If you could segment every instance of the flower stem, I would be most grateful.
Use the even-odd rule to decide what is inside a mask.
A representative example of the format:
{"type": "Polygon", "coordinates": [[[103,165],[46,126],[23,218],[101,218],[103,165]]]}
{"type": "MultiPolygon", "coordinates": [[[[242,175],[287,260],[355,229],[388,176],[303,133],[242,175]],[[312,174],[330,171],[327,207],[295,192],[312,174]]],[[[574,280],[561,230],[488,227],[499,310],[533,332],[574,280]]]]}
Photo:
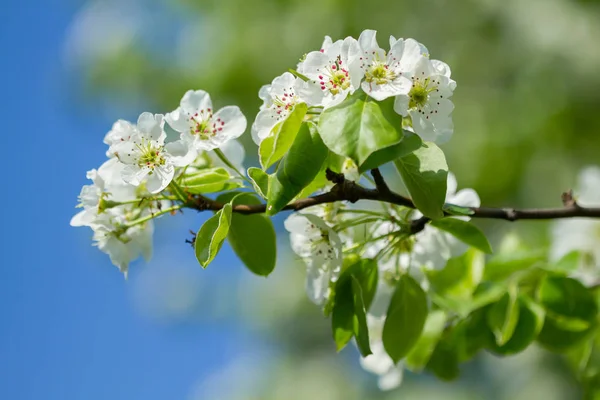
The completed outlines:
{"type": "Polygon", "coordinates": [[[130,222],[126,224],[126,227],[129,228],[138,225],[165,214],[181,209],[185,207],[186,206],[182,204],[178,204],[178,205],[173,206],[155,213],[149,215],[130,222]]]}
{"type": "Polygon", "coordinates": [[[242,173],[236,168],[233,164],[225,155],[221,150],[217,148],[218,149],[214,149],[215,153],[219,158],[222,162],[234,171],[244,180],[249,184],[252,185],[252,182],[242,173]]]}

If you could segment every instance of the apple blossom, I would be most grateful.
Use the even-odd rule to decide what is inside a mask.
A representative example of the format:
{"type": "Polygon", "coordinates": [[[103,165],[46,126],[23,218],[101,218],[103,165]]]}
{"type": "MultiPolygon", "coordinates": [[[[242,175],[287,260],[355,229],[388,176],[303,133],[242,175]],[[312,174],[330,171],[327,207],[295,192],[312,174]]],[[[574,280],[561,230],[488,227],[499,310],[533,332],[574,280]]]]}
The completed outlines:
{"type": "Polygon", "coordinates": [[[364,72],[360,69],[358,56],[360,52],[360,47],[356,39],[351,37],[331,43],[331,39],[327,37],[324,42],[321,50],[308,53],[306,57],[298,66],[298,72],[308,78],[310,82],[299,91],[300,96],[311,106],[321,106],[328,108],[338,104],[360,87],[360,83],[364,72]]]}
{"type": "Polygon", "coordinates": [[[421,57],[415,64],[412,73],[412,86],[408,94],[402,94],[396,97],[394,107],[395,111],[405,117],[411,116],[413,131],[424,140],[439,143],[447,142],[453,134],[453,123],[450,115],[454,107],[453,103],[449,100],[456,86],[456,82],[450,79],[450,69],[448,65],[438,60],[431,60],[426,57],[421,57]]]}
{"type": "Polygon", "coordinates": [[[360,61],[360,67],[364,72],[365,78],[361,86],[366,93],[373,98],[380,101],[398,95],[408,95],[412,87],[412,76],[415,65],[423,57],[425,52],[423,46],[413,39],[399,40],[390,41],[390,50],[387,54],[378,44],[376,38],[376,30],[364,30],[358,40],[361,48],[360,61]]]}
{"type": "Polygon", "coordinates": [[[173,129],[181,134],[181,140],[197,152],[214,150],[220,148],[228,141],[239,137],[246,130],[247,122],[238,106],[227,106],[215,112],[209,94],[202,90],[189,90],[183,97],[178,108],[166,115],[165,120],[173,129]]]}
{"type": "Polygon", "coordinates": [[[297,94],[298,89],[301,89],[305,82],[286,71],[284,74],[275,78],[270,85],[266,85],[261,88],[259,92],[259,98],[264,102],[252,126],[251,132],[253,140],[258,145],[269,135],[276,124],[285,120],[294,108],[294,106],[302,101],[297,94]]]}
{"type": "Polygon", "coordinates": [[[309,297],[315,304],[322,305],[329,295],[329,283],[339,275],[342,263],[342,243],[338,234],[329,227],[323,219],[315,215],[307,213],[297,213],[289,216],[284,223],[285,228],[290,232],[290,241],[293,251],[305,261],[307,268],[306,290],[309,297]]]}

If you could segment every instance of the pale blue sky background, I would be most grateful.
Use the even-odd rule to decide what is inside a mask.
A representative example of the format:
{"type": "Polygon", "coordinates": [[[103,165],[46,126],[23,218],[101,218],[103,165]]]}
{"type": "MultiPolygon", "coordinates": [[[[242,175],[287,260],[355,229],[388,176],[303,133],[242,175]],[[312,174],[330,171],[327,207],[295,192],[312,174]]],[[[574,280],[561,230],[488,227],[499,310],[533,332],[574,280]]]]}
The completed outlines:
{"type": "MultiPolygon", "coordinates": [[[[105,256],[90,246],[91,232],[86,228],[72,229],[69,224],[81,185],[85,183],[85,171],[99,165],[104,160],[102,137],[117,117],[134,118],[130,115],[109,116],[86,105],[79,105],[68,69],[64,67],[63,48],[66,30],[78,4],[71,1],[9,1],[1,2],[0,47],[3,55],[0,70],[3,90],[0,102],[3,112],[3,183],[1,231],[0,326],[0,399],[186,399],[193,388],[214,369],[229,362],[253,340],[235,321],[226,316],[202,318],[202,308],[194,322],[156,319],[140,313],[135,301],[135,283],[145,264],[135,263],[130,281],[126,282],[105,256]]],[[[155,256],[157,269],[170,267],[159,260],[182,259],[181,273],[185,279],[192,250],[183,243],[189,225],[181,220],[161,222],[178,226],[157,230],[155,256]]],[[[228,253],[219,258],[219,268],[207,272],[206,280],[224,277],[239,266],[228,253]]],[[[141,297],[150,296],[140,289],[141,297]]],[[[160,279],[150,276],[146,282],[160,279]]]]}

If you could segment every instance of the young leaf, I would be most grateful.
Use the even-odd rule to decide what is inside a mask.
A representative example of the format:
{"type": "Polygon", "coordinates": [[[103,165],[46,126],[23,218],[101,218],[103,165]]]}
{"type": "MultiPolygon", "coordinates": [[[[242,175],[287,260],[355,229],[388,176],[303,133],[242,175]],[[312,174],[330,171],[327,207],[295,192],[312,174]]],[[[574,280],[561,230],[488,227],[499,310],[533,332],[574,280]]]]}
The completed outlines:
{"type": "Polygon", "coordinates": [[[386,351],[391,358],[396,363],[406,355],[411,350],[418,340],[424,327],[428,312],[428,308],[426,295],[422,288],[413,278],[408,275],[403,275],[400,279],[397,285],[389,306],[382,334],[383,344],[386,351]]]}
{"type": "Polygon", "coordinates": [[[353,276],[351,276],[351,285],[352,289],[354,310],[353,327],[353,331],[357,345],[362,356],[365,357],[372,354],[370,347],[368,327],[366,317],[366,310],[361,285],[357,279],[353,276]]]}
{"type": "Polygon", "coordinates": [[[396,167],[417,208],[426,216],[432,219],[443,218],[442,208],[444,204],[446,194],[448,169],[444,154],[441,149],[434,144],[426,141],[421,148],[410,154],[394,161],[396,167]]]}
{"type": "Polygon", "coordinates": [[[446,313],[440,310],[436,310],[429,313],[421,336],[418,340],[416,344],[406,357],[405,364],[412,372],[420,372],[427,364],[432,355],[438,341],[443,333],[446,321],[446,313]]]}
{"type": "Polygon", "coordinates": [[[259,156],[261,165],[264,170],[268,169],[271,165],[282,158],[292,145],[307,112],[307,106],[304,102],[296,105],[293,110],[284,121],[275,126],[269,136],[262,141],[259,147],[259,156]]]}
{"type": "Polygon", "coordinates": [[[422,141],[418,135],[408,131],[404,131],[404,136],[400,143],[378,150],[372,153],[363,164],[359,166],[359,173],[363,173],[370,170],[397,159],[405,156],[419,149],[422,145],[422,141]]]}
{"type": "Polygon", "coordinates": [[[180,182],[182,187],[188,192],[194,194],[198,194],[213,193],[242,187],[244,185],[239,181],[231,180],[232,178],[228,171],[221,167],[213,168],[203,169],[193,173],[184,175],[180,182]]]}
{"type": "Polygon", "coordinates": [[[536,338],[542,329],[544,322],[545,313],[542,307],[526,296],[519,296],[518,300],[519,312],[518,322],[511,338],[504,345],[500,346],[493,342],[491,344],[490,349],[495,352],[502,355],[516,354],[527,348],[536,338]]]}
{"type": "Polygon", "coordinates": [[[226,203],[224,207],[212,216],[205,222],[197,233],[195,243],[195,252],[197,260],[203,268],[207,267],[217,254],[227,236],[231,222],[232,208],[231,203],[226,203]]]}
{"type": "Polygon", "coordinates": [[[366,95],[363,91],[359,89],[340,104],[326,110],[320,115],[319,130],[324,143],[331,151],[350,158],[359,166],[363,164],[371,154],[377,151],[396,144],[400,142],[403,136],[402,125],[402,117],[393,111],[393,98],[378,102],[366,95]]]}
{"type": "Polygon", "coordinates": [[[564,330],[577,332],[586,330],[595,322],[598,309],[595,299],[589,289],[585,287],[582,283],[575,279],[559,276],[548,276],[542,282],[539,289],[538,297],[540,302],[557,327],[564,330]]]}
{"type": "Polygon", "coordinates": [[[368,350],[368,333],[363,325],[364,315],[368,309],[374,297],[378,281],[377,277],[378,271],[376,261],[371,259],[358,259],[350,264],[342,273],[335,285],[334,292],[334,303],[332,313],[332,325],[333,335],[338,352],[344,347],[352,337],[356,335],[361,352],[368,350]]]}
{"type": "Polygon", "coordinates": [[[517,300],[517,290],[516,286],[512,286],[507,293],[489,308],[487,314],[487,321],[490,328],[494,334],[497,345],[501,346],[507,343],[513,335],[519,318],[519,304],[517,300]]]}
{"type": "Polygon", "coordinates": [[[266,199],[267,198],[269,182],[269,175],[265,172],[259,168],[254,167],[250,167],[247,172],[250,179],[256,192],[262,197],[266,199]]]}
{"type": "Polygon", "coordinates": [[[481,230],[474,225],[467,221],[465,221],[455,218],[444,218],[436,220],[430,222],[431,225],[441,230],[446,231],[465,243],[478,249],[486,253],[491,254],[492,250],[490,245],[487,239],[481,230]]]}
{"type": "MultiPolygon", "coordinates": [[[[255,214],[245,215],[238,213],[233,213],[231,219],[231,225],[227,237],[230,244],[235,253],[251,272],[260,276],[267,276],[274,270],[276,263],[276,234],[271,219],[261,214],[255,214]]],[[[260,200],[250,193],[228,193],[218,197],[217,201],[225,203],[231,201],[232,205],[243,204],[249,205],[260,204],[260,200]]]]}
{"type": "Polygon", "coordinates": [[[323,144],[314,124],[307,123],[302,125],[297,135],[295,140],[288,153],[280,163],[275,174],[271,178],[269,182],[269,189],[267,205],[267,215],[273,215],[279,211],[298,194],[301,192],[304,187],[311,183],[319,171],[328,154],[328,150],[323,144]]]}

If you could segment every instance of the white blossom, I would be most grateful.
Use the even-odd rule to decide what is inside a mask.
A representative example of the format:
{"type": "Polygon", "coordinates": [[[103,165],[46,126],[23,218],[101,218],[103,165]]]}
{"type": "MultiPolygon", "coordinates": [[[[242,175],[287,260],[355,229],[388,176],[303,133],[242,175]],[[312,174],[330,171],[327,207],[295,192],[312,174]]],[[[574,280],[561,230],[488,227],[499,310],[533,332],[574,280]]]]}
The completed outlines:
{"type": "Polygon", "coordinates": [[[298,94],[311,106],[322,106],[326,108],[334,106],[338,104],[360,87],[360,82],[363,76],[359,63],[360,47],[356,39],[351,37],[331,43],[331,39],[326,37],[321,50],[308,53],[305,59],[298,66],[298,71],[310,80],[309,84],[303,86],[298,94]]]}
{"type": "MultiPolygon", "coordinates": [[[[571,218],[554,221],[551,228],[552,238],[552,243],[550,251],[550,258],[555,261],[573,251],[580,251],[585,255],[581,259],[577,270],[571,275],[588,285],[595,284],[600,277],[600,220],[581,218],[571,218]]],[[[578,183],[578,189],[575,193],[577,203],[582,206],[593,207],[600,207],[600,167],[594,166],[588,166],[580,172],[578,183]]]]}
{"type": "Polygon", "coordinates": [[[376,38],[376,30],[364,30],[358,40],[361,48],[360,59],[360,68],[364,71],[365,78],[361,86],[366,93],[373,98],[380,101],[398,95],[408,95],[412,87],[412,78],[416,64],[426,53],[426,49],[414,39],[398,40],[391,38],[390,43],[390,50],[387,54],[378,44],[376,38]]]}
{"type": "Polygon", "coordinates": [[[136,259],[141,255],[148,262],[152,255],[152,246],[153,222],[149,221],[129,227],[127,225],[126,208],[121,206],[110,209],[99,215],[91,226],[94,232],[93,239],[97,247],[103,252],[109,255],[112,263],[127,277],[128,268],[130,262],[136,259]]]}
{"type": "Polygon", "coordinates": [[[315,215],[307,213],[297,213],[290,215],[283,224],[290,234],[291,249],[306,262],[307,269],[306,289],[309,299],[320,306],[329,297],[329,285],[332,280],[336,280],[340,272],[342,263],[342,243],[339,235],[328,226],[323,219],[315,215]]]}
{"type": "Polygon", "coordinates": [[[166,135],[163,130],[163,118],[162,114],[141,113],[136,126],[131,125],[132,132],[129,136],[120,138],[119,142],[111,146],[111,151],[121,163],[126,164],[121,173],[124,181],[134,186],[138,186],[143,183],[150,193],[157,193],[166,188],[173,178],[175,166],[184,166],[192,160],[189,156],[190,152],[188,147],[182,139],[165,145],[166,135]]]}
{"type": "Polygon", "coordinates": [[[247,121],[238,106],[227,106],[215,112],[209,94],[201,90],[194,91],[190,90],[183,97],[178,108],[165,116],[167,122],[173,129],[181,134],[181,140],[197,152],[208,151],[220,148],[227,142],[242,135],[246,129],[247,121]]]}
{"type": "Polygon", "coordinates": [[[270,85],[266,85],[261,88],[259,92],[259,98],[263,100],[263,104],[252,126],[251,132],[253,140],[256,144],[260,144],[271,132],[275,125],[285,120],[289,115],[297,104],[303,102],[297,94],[305,83],[300,79],[288,72],[285,73],[275,78],[270,85]]]}
{"type": "Polygon", "coordinates": [[[412,73],[412,86],[409,93],[397,96],[394,105],[395,111],[405,117],[410,116],[412,121],[412,126],[414,130],[423,140],[443,143],[449,140],[453,133],[453,123],[450,115],[454,107],[453,103],[449,100],[456,86],[456,82],[450,79],[450,69],[448,65],[438,60],[431,60],[426,57],[421,57],[415,64],[412,73]]]}
{"type": "Polygon", "coordinates": [[[103,212],[107,201],[116,202],[122,202],[132,200],[136,198],[135,187],[125,183],[121,177],[121,172],[123,165],[115,158],[111,158],[104,163],[98,170],[94,169],[87,172],[87,178],[92,180],[93,184],[83,186],[79,198],[79,207],[84,208],[71,219],[70,226],[90,226],[100,213],[103,212]]]}

